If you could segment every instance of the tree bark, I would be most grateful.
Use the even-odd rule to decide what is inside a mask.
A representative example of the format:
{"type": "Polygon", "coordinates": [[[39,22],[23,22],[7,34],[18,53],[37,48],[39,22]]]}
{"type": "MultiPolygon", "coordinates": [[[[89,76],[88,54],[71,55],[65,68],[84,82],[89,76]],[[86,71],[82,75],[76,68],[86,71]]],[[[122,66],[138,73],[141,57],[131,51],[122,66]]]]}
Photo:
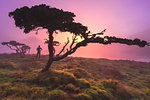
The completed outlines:
{"type": "Polygon", "coordinates": [[[48,46],[49,54],[49,58],[47,63],[45,67],[43,68],[41,72],[43,72],[48,71],[48,70],[51,66],[51,65],[53,62],[54,53],[53,50],[54,50],[53,43],[53,31],[48,30],[49,34],[49,41],[48,46]]]}

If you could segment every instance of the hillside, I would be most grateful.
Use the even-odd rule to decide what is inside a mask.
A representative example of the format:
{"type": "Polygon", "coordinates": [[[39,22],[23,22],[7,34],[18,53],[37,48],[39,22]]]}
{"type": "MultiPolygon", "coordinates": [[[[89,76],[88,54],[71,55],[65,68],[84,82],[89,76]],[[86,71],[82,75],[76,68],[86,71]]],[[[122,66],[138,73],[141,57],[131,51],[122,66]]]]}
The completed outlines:
{"type": "Polygon", "coordinates": [[[48,72],[40,73],[40,71],[46,63],[48,58],[47,56],[42,56],[41,59],[36,59],[34,55],[23,55],[25,56],[16,55],[0,54],[0,99],[5,100],[7,97],[7,100],[150,100],[150,63],[124,60],[119,60],[97,59],[85,58],[73,57],[69,57],[57,62],[54,62],[51,68],[48,72]]]}

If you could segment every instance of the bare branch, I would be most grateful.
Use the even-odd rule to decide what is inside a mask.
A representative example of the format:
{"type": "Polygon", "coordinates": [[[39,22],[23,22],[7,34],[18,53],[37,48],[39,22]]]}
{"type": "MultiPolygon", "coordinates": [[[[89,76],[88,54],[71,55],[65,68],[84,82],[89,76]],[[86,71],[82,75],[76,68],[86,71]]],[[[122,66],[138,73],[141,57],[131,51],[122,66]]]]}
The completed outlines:
{"type": "Polygon", "coordinates": [[[5,44],[12,50],[18,50],[13,48],[8,44],[5,44]]]}
{"type": "Polygon", "coordinates": [[[77,35],[73,36],[72,37],[72,42],[70,46],[70,48],[71,50],[74,43],[75,43],[77,39],[76,36],[77,35]]]}
{"type": "Polygon", "coordinates": [[[105,36],[104,38],[99,37],[93,38],[92,37],[88,39],[86,39],[76,44],[75,47],[74,47],[70,50],[68,51],[64,54],[58,57],[54,57],[53,60],[56,61],[60,60],[75,52],[79,47],[84,46],[85,46],[89,43],[98,43],[107,45],[113,43],[118,43],[130,45],[138,45],[139,47],[143,47],[147,45],[148,47],[149,45],[150,44],[143,40],[142,41],[138,39],[130,40],[132,39],[128,39],[124,38],[126,39],[120,38],[118,38],[109,36],[105,36]]]}
{"type": "MultiPolygon", "coordinates": [[[[67,38],[67,42],[65,44],[62,49],[56,56],[58,56],[64,51],[66,47],[69,43],[69,38],[67,38]]],[[[68,52],[68,49],[67,50],[68,52]]]]}

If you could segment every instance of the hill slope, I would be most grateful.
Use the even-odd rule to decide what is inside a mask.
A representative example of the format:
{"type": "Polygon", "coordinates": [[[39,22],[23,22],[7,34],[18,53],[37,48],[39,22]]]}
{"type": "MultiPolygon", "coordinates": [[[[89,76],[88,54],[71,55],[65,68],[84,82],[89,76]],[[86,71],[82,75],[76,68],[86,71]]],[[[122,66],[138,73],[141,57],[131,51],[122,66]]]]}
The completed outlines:
{"type": "Polygon", "coordinates": [[[117,60],[99,59],[81,58],[69,57],[57,62],[54,62],[52,66],[50,71],[44,73],[40,73],[41,68],[43,68],[46,63],[48,56],[42,56],[41,59],[36,59],[34,55],[25,55],[27,56],[13,55],[1,54],[0,57],[0,97],[4,99],[5,97],[9,100],[150,100],[150,63],[130,61],[124,60],[117,60]]]}

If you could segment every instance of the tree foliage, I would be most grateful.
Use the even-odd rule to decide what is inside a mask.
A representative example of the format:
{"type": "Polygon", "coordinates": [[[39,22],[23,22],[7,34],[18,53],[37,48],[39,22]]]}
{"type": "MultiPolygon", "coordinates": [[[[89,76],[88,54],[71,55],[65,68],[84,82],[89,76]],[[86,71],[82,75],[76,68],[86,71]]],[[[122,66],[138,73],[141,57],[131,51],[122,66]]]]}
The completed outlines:
{"type": "Polygon", "coordinates": [[[84,34],[86,32],[87,28],[88,27],[83,26],[82,24],[73,22],[74,20],[73,18],[75,17],[74,13],[73,13],[66,11],[60,10],[56,8],[52,8],[49,6],[44,5],[46,4],[41,4],[43,5],[34,6],[30,8],[29,8],[26,6],[9,13],[9,16],[14,18],[15,22],[15,25],[21,29],[24,29],[24,32],[27,33],[28,33],[33,30],[39,29],[39,27],[47,29],[53,31],[59,30],[63,32],[68,31],[77,35],[84,34]]]}
{"type": "Polygon", "coordinates": [[[21,8],[18,8],[14,11],[9,13],[9,16],[14,18],[15,22],[15,25],[21,29],[25,29],[24,30],[25,33],[29,33],[30,31],[34,31],[38,32],[38,30],[43,29],[47,29],[49,34],[49,40],[46,40],[46,43],[48,43],[49,55],[49,59],[47,63],[47,64],[43,70],[43,71],[48,70],[53,61],[57,61],[62,59],[75,52],[79,47],[83,46],[87,46],[88,43],[97,43],[107,45],[113,43],[118,43],[130,45],[137,45],[141,47],[144,47],[145,45],[149,45],[146,41],[138,39],[131,40],[131,39],[113,37],[111,36],[102,36],[106,30],[106,29],[99,33],[93,34],[90,31],[89,32],[87,27],[82,25],[81,23],[78,23],[74,21],[75,14],[71,12],[65,11],[64,11],[61,9],[53,8],[44,4],[39,5],[33,6],[30,8],[26,6],[21,8]],[[57,35],[58,31],[57,33],[58,29],[61,32],[68,32],[73,33],[72,40],[67,39],[67,41],[60,52],[57,55],[54,48],[54,46],[59,46],[59,42],[54,40],[53,34],[56,33],[57,35]],[[77,41],[79,35],[81,39],[82,37],[82,41],[78,42],[77,41]]]}
{"type": "Polygon", "coordinates": [[[31,47],[28,46],[28,45],[21,43],[20,43],[16,41],[13,40],[8,42],[3,42],[0,44],[5,45],[8,47],[12,50],[15,50],[17,54],[24,54],[28,52],[29,54],[31,47]]]}

